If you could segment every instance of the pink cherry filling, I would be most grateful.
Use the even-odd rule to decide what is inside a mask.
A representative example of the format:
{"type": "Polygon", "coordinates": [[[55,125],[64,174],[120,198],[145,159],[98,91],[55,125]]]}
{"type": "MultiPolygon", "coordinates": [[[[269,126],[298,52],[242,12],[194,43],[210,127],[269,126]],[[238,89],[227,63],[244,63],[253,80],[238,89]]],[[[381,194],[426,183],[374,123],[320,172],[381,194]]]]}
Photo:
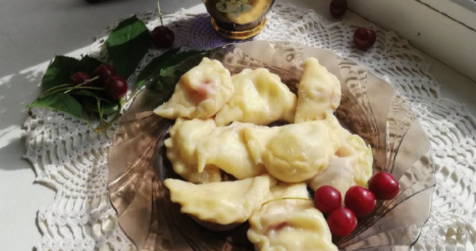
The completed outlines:
{"type": "Polygon", "coordinates": [[[215,86],[211,83],[213,83],[213,80],[207,79],[205,79],[202,83],[197,86],[190,87],[188,90],[188,94],[192,101],[196,104],[200,103],[207,99],[213,94],[215,93],[215,86]]]}
{"type": "Polygon", "coordinates": [[[267,232],[274,231],[279,231],[288,226],[289,226],[291,225],[287,222],[282,222],[280,223],[279,223],[272,225],[267,228],[267,232]]]}

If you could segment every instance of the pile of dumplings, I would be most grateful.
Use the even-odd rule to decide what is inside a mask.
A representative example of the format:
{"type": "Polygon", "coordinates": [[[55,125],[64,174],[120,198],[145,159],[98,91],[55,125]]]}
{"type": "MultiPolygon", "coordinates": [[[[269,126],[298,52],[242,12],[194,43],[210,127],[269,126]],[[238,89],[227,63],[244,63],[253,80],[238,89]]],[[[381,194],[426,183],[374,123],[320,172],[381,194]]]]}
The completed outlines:
{"type": "Polygon", "coordinates": [[[314,190],[323,185],[332,185],[344,194],[350,186],[365,186],[372,174],[373,152],[361,137],[351,133],[341,126],[334,113],[340,103],[341,91],[339,80],[314,58],[306,58],[296,96],[282,81],[280,77],[264,68],[246,69],[233,76],[220,62],[204,57],[201,63],[182,75],[170,100],[153,110],[158,116],[176,120],[165,142],[167,156],[173,166],[173,170],[184,179],[165,179],[165,185],[170,191],[171,200],[181,205],[181,211],[200,221],[231,227],[249,221],[248,239],[254,244],[257,250],[338,250],[332,242],[332,236],[323,214],[315,208],[308,192],[308,186],[314,190]],[[279,126],[268,126],[278,121],[287,123],[279,126]]]}

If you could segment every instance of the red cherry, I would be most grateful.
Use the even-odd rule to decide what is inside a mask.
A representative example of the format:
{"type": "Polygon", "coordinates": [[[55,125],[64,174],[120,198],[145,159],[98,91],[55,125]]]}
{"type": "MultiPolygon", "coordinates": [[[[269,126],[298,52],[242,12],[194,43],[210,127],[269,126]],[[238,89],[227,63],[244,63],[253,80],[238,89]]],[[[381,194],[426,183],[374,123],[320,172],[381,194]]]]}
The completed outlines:
{"type": "Polygon", "coordinates": [[[118,76],[111,76],[105,83],[106,92],[108,93],[110,97],[117,100],[124,96],[127,92],[128,88],[127,82],[122,78],[118,76]]]}
{"type": "Polygon", "coordinates": [[[375,31],[365,28],[359,28],[355,31],[353,39],[356,46],[358,48],[365,51],[369,48],[375,43],[376,39],[376,35],[375,31]]]}
{"type": "Polygon", "coordinates": [[[174,37],[174,32],[167,27],[165,26],[157,26],[151,33],[152,38],[154,45],[158,48],[167,48],[171,47],[174,41],[175,35],[174,37]]]}
{"type": "Polygon", "coordinates": [[[399,181],[395,180],[394,176],[389,173],[383,172],[379,172],[372,177],[369,182],[369,188],[375,195],[379,200],[389,200],[395,198],[399,192],[400,188],[399,181]]]}
{"type": "Polygon", "coordinates": [[[83,72],[74,72],[70,77],[74,85],[82,84],[83,83],[91,78],[92,77],[88,74],[83,72]]]}
{"type": "Polygon", "coordinates": [[[346,191],[345,200],[345,206],[350,209],[359,217],[363,217],[368,215],[373,212],[376,206],[376,201],[375,196],[372,192],[367,189],[363,187],[357,186],[353,186],[346,191]]]}
{"type": "Polygon", "coordinates": [[[110,78],[115,75],[115,71],[113,67],[107,64],[101,64],[95,69],[94,73],[97,77],[98,76],[104,81],[108,80],[110,78]]]}
{"type": "Polygon", "coordinates": [[[338,190],[331,186],[326,185],[320,187],[315,191],[314,196],[314,202],[317,209],[326,214],[330,213],[341,206],[342,205],[342,201],[340,192],[338,190]]]}
{"type": "Polygon", "coordinates": [[[329,9],[331,14],[334,18],[338,18],[342,17],[345,13],[347,9],[347,1],[345,0],[332,0],[330,4],[329,9]]]}
{"type": "Polygon", "coordinates": [[[356,217],[354,213],[349,209],[341,207],[335,210],[331,213],[327,219],[327,222],[331,231],[334,236],[342,237],[347,235],[354,231],[356,227],[358,222],[356,217]]]}

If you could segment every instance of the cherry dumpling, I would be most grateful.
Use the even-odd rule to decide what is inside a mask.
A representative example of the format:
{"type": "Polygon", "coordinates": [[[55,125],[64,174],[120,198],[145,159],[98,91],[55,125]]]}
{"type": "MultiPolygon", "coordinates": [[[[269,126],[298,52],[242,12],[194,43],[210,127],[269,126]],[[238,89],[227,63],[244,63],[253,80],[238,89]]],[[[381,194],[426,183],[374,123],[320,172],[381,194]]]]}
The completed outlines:
{"type": "Polygon", "coordinates": [[[272,199],[263,204],[260,208],[254,211],[249,221],[250,227],[247,233],[248,238],[255,246],[257,250],[305,250],[338,251],[337,247],[332,242],[332,236],[329,228],[323,215],[319,210],[315,208],[309,197],[305,183],[289,185],[283,184],[272,187],[272,199]]]}
{"type": "Polygon", "coordinates": [[[216,182],[221,180],[221,173],[219,169],[215,167],[209,166],[199,172],[197,168],[197,160],[196,151],[202,140],[216,128],[216,126],[213,120],[198,120],[200,119],[189,120],[177,119],[174,125],[169,131],[169,137],[164,142],[167,156],[171,163],[174,171],[182,177],[189,181],[196,183],[203,183],[216,182]]]}
{"type": "Polygon", "coordinates": [[[325,121],[312,121],[308,122],[295,124],[290,124],[278,127],[244,128],[244,136],[249,150],[256,163],[263,164],[268,172],[274,177],[281,181],[293,183],[298,182],[303,182],[313,177],[328,166],[330,160],[339,146],[339,141],[332,132],[325,121]]]}
{"type": "Polygon", "coordinates": [[[339,145],[327,168],[322,170],[307,183],[315,190],[321,186],[326,185],[330,185],[336,188],[343,194],[352,186],[356,185],[366,187],[368,182],[372,175],[373,155],[371,147],[359,135],[350,133],[349,131],[342,126],[334,115],[329,114],[324,121],[328,124],[328,126],[338,140],[339,145]]]}
{"type": "Polygon", "coordinates": [[[233,93],[233,86],[230,73],[219,60],[212,60],[205,57],[199,64],[191,69],[182,76],[176,86],[172,97],[166,102],[155,109],[154,112],[160,116],[168,119],[185,118],[199,118],[204,119],[213,117],[224,105],[231,97],[233,93]]]}
{"type": "Polygon", "coordinates": [[[260,165],[256,165],[253,161],[242,136],[242,130],[251,127],[255,127],[255,125],[245,123],[235,122],[230,125],[221,127],[217,127],[213,119],[203,120],[198,119],[188,120],[178,119],[174,125],[169,131],[170,137],[164,141],[167,151],[167,155],[173,166],[174,171],[189,181],[197,183],[206,183],[220,180],[220,171],[223,171],[239,179],[257,176],[264,173],[264,168],[260,165]]]}
{"type": "Polygon", "coordinates": [[[270,72],[264,68],[256,69],[245,69],[241,72],[232,76],[232,82],[234,86],[234,92],[231,98],[221,110],[217,114],[215,119],[218,125],[225,125],[235,121],[252,123],[262,125],[268,124],[278,120],[282,120],[292,122],[296,104],[296,97],[282,81],[279,76],[270,72]]]}
{"type": "Polygon", "coordinates": [[[253,212],[262,205],[262,204],[270,195],[270,190],[273,180],[266,175],[249,178],[241,180],[217,182],[205,184],[195,184],[177,179],[166,179],[164,183],[170,192],[171,200],[181,205],[181,212],[188,214],[202,221],[224,225],[246,222],[253,212]]]}
{"type": "Polygon", "coordinates": [[[304,61],[304,71],[298,87],[298,95],[296,111],[294,121],[296,123],[307,121],[325,119],[328,114],[332,114],[336,110],[340,103],[341,97],[341,88],[340,83],[336,76],[329,72],[325,67],[320,64],[316,58],[311,57],[304,61]]]}

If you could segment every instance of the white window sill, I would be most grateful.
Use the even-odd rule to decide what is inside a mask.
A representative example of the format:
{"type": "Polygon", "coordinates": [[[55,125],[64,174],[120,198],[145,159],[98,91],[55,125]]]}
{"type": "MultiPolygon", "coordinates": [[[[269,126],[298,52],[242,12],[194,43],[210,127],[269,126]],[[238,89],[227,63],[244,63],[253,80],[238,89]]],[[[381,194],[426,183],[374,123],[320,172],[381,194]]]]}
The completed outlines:
{"type": "Polygon", "coordinates": [[[348,1],[350,9],[378,24],[383,27],[397,31],[401,35],[409,40],[413,45],[432,56],[472,79],[476,81],[476,12],[453,1],[440,0],[367,0],[365,1],[348,1]]]}

